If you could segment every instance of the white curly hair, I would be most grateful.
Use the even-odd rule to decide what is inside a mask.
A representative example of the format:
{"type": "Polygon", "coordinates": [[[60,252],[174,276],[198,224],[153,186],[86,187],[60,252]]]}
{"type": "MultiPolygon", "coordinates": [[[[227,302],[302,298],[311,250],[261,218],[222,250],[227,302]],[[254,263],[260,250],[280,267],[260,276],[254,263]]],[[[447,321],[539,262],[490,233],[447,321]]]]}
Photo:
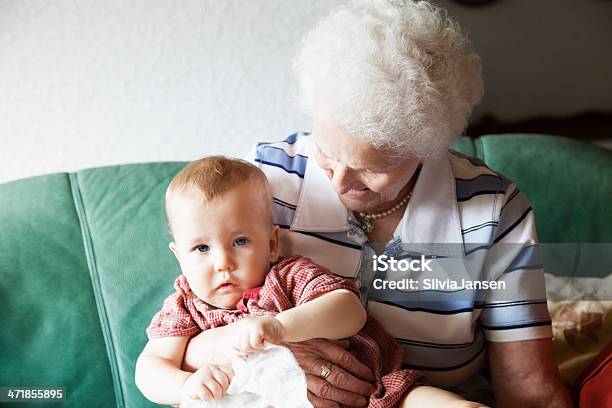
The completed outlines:
{"type": "Polygon", "coordinates": [[[440,154],[465,130],[471,111],[483,95],[480,60],[457,23],[448,16],[445,10],[426,1],[396,0],[352,0],[319,22],[302,40],[302,48],[293,61],[293,68],[299,87],[298,102],[307,113],[340,126],[351,136],[366,140],[375,147],[399,156],[409,153],[421,159],[440,154]]]}

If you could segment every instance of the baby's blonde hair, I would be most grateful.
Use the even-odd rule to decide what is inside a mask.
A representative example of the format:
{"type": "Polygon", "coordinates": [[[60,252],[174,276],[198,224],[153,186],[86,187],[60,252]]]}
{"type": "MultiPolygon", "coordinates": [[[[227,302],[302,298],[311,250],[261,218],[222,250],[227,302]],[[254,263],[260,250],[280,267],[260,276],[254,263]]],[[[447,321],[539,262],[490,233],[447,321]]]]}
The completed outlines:
{"type": "Polygon", "coordinates": [[[265,175],[257,166],[243,160],[218,155],[205,157],[190,163],[181,170],[173,179],[167,189],[165,198],[166,204],[166,212],[169,224],[171,220],[169,208],[170,198],[177,195],[193,192],[194,189],[202,194],[203,202],[209,202],[243,183],[251,181],[260,184],[264,200],[263,204],[268,206],[271,224],[272,210],[272,197],[271,190],[265,175]]]}

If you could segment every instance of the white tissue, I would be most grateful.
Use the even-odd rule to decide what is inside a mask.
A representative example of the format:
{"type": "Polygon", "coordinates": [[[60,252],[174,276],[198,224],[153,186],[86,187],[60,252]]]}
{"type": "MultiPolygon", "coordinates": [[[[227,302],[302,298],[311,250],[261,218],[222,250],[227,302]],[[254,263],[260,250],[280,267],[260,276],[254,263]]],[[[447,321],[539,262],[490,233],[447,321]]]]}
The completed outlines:
{"type": "Polygon", "coordinates": [[[234,376],[225,396],[221,399],[216,401],[209,401],[185,399],[181,402],[181,408],[226,408],[230,407],[269,408],[313,408],[307,397],[307,389],[305,375],[291,352],[288,348],[266,342],[262,351],[249,356],[246,360],[242,357],[236,356],[232,358],[232,365],[234,372],[234,376]]]}

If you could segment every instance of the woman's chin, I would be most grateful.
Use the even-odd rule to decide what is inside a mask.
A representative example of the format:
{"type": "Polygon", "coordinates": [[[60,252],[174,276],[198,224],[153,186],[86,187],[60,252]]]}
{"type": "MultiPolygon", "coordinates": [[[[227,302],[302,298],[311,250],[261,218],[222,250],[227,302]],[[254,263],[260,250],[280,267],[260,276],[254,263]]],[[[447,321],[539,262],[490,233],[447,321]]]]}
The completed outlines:
{"type": "Polygon", "coordinates": [[[346,207],[352,211],[357,212],[365,212],[369,211],[373,204],[375,198],[373,193],[369,189],[364,191],[365,194],[350,194],[353,192],[346,193],[339,196],[341,201],[346,207]]]}

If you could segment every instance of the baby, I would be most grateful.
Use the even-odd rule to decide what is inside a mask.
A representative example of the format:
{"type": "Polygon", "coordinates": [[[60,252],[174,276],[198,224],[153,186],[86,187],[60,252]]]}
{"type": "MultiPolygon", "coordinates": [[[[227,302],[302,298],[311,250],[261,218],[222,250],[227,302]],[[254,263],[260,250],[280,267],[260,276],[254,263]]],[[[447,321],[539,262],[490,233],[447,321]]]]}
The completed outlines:
{"type": "Polygon", "coordinates": [[[314,338],[337,339],[349,338],[349,351],[374,371],[377,389],[370,398],[369,407],[437,405],[479,407],[441,389],[420,385],[424,382],[419,372],[401,369],[402,350],[376,320],[368,317],[359,300],[357,290],[351,282],[335,275],[305,258],[297,256],[283,258],[279,256],[279,227],[272,224],[272,195],[264,174],[255,166],[244,161],[217,156],[213,156],[190,163],[172,181],[166,192],[166,211],[173,239],[169,246],[179,263],[183,273],[174,281],[176,292],[165,300],[162,310],[156,314],[147,330],[149,339],[136,364],[136,385],[148,399],[159,404],[176,405],[185,397],[206,400],[222,398],[234,376],[230,364],[209,363],[194,373],[180,370],[186,346],[190,338],[204,330],[221,326],[231,327],[228,340],[238,352],[251,354],[264,348],[264,340],[276,344],[305,341],[314,338]]]}

